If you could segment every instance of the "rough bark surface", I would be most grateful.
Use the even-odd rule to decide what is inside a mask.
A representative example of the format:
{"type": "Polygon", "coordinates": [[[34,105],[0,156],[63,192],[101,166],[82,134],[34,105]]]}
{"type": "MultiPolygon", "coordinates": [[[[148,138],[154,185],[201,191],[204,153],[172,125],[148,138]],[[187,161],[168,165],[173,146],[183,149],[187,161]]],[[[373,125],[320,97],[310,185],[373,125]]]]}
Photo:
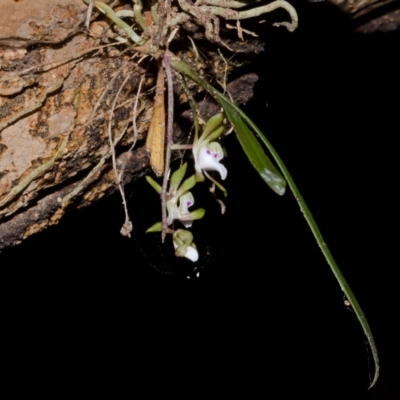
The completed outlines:
{"type": "MultiPolygon", "coordinates": [[[[133,141],[134,101],[140,79],[147,72],[135,59],[115,49],[92,49],[107,42],[107,22],[96,22],[91,24],[91,36],[81,29],[86,17],[87,6],[80,0],[21,0],[2,0],[2,12],[0,16],[0,250],[18,243],[27,237],[59,221],[68,209],[89,204],[116,190],[115,176],[109,162],[110,150],[108,130],[111,126],[113,140],[122,136],[117,148],[117,164],[125,166],[124,183],[141,176],[148,170],[148,156],[143,147],[152,112],[154,80],[150,75],[145,82],[136,117],[139,135],[137,144],[133,151],[128,150],[133,141]],[[128,80],[119,94],[115,109],[111,112],[112,105],[123,82],[128,75],[128,80]]],[[[370,22],[358,25],[362,31],[399,29],[399,0],[389,0],[381,2],[369,0],[328,0],[353,16],[370,22]]],[[[253,86],[258,77],[250,73],[229,84],[227,88],[238,103],[245,103],[251,98],[253,86]]],[[[213,115],[219,108],[211,102],[203,101],[201,105],[206,115],[213,115]]],[[[175,135],[182,138],[185,134],[176,126],[175,135]]],[[[190,111],[181,115],[190,119],[190,111]]],[[[248,43],[249,48],[255,44],[248,43]]]]}
{"type": "MultiPolygon", "coordinates": [[[[18,2],[5,0],[2,4],[4,12],[0,17],[13,16],[10,20],[0,21],[0,250],[18,243],[27,237],[59,221],[68,209],[87,205],[116,190],[115,176],[110,164],[109,123],[113,138],[123,137],[116,148],[118,165],[124,165],[124,182],[126,183],[148,171],[148,155],[143,146],[144,139],[151,119],[153,93],[141,96],[136,120],[139,134],[137,144],[133,151],[128,150],[133,141],[133,105],[139,82],[146,71],[128,56],[121,55],[117,50],[90,50],[104,43],[104,35],[108,26],[105,22],[92,23],[90,35],[80,30],[85,19],[87,7],[79,0],[66,2],[61,0],[26,1],[18,2]],[[129,78],[118,95],[118,100],[111,116],[111,108],[123,81],[129,74],[129,78]],[[90,178],[85,180],[94,168],[96,172],[90,178]]],[[[241,102],[247,102],[252,95],[253,85],[257,78],[253,75],[247,75],[228,86],[234,97],[241,102]]],[[[154,87],[154,80],[150,75],[144,85],[143,93],[154,87]]],[[[206,115],[217,106],[207,101],[202,103],[206,115]]],[[[175,135],[182,138],[183,132],[176,126],[175,135]]]]}
{"type": "Polygon", "coordinates": [[[338,7],[342,11],[349,16],[356,26],[357,31],[364,33],[381,32],[388,32],[400,29],[400,0],[326,0],[330,3],[338,7]]]}
{"type": "MultiPolygon", "coordinates": [[[[44,2],[16,2],[7,1],[5,5],[11,16],[17,14],[22,18],[19,22],[15,16],[12,20],[13,33],[3,29],[0,41],[8,45],[18,43],[18,48],[2,47],[1,56],[0,89],[0,227],[1,248],[12,245],[51,224],[57,223],[70,204],[81,204],[94,201],[114,188],[115,180],[107,162],[86,184],[76,198],[66,202],[68,192],[82,184],[82,180],[99,161],[109,153],[108,126],[110,119],[110,108],[123,79],[129,74],[130,78],[119,95],[118,104],[113,113],[111,123],[113,138],[117,137],[126,131],[118,156],[119,162],[123,160],[130,169],[127,178],[135,171],[140,172],[147,164],[147,154],[139,147],[134,153],[124,154],[123,149],[132,142],[132,129],[128,127],[132,120],[132,93],[136,90],[140,77],[145,72],[135,63],[122,57],[112,57],[108,54],[86,52],[99,44],[99,39],[78,31],[86,15],[86,8],[79,0],[68,2],[48,0],[44,2]],[[51,22],[56,25],[55,34],[51,39],[51,22]],[[49,31],[44,32],[39,21],[43,21],[49,31]],[[30,14],[35,18],[27,23],[30,14]],[[63,42],[59,46],[53,42],[63,42]]],[[[144,97],[141,106],[143,110],[138,121],[139,140],[145,133],[151,105],[144,97]]],[[[103,24],[93,26],[93,31],[102,34],[103,24]]]]}

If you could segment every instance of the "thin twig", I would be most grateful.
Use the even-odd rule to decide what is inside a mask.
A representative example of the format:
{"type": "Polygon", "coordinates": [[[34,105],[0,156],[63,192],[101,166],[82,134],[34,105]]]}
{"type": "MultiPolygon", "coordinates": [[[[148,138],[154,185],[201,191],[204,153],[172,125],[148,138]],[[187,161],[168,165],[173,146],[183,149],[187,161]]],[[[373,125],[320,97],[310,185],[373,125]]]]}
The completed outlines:
{"type": "Polygon", "coordinates": [[[90,21],[93,9],[94,4],[94,0],[90,0],[90,3],[89,3],[86,17],[85,26],[88,30],[89,29],[90,21]]]}
{"type": "Polygon", "coordinates": [[[167,216],[166,205],[167,187],[168,183],[171,158],[171,147],[173,144],[173,114],[174,110],[173,87],[172,74],[168,56],[164,53],[163,57],[165,72],[166,72],[168,93],[168,102],[167,125],[167,143],[166,147],[165,168],[161,195],[162,211],[162,235],[161,233],[162,242],[164,242],[166,234],[168,230],[167,216]]]}
{"type": "Polygon", "coordinates": [[[138,139],[137,119],[137,111],[138,101],[140,94],[142,85],[145,79],[145,76],[143,75],[140,81],[135,101],[133,113],[133,118],[132,123],[134,135],[133,143],[132,144],[128,151],[132,151],[135,146],[138,139]]]}
{"type": "Polygon", "coordinates": [[[112,105],[111,110],[108,127],[108,136],[110,145],[112,160],[113,168],[118,187],[121,195],[124,208],[125,217],[125,221],[121,230],[121,235],[130,237],[132,229],[132,223],[129,218],[123,184],[120,178],[117,167],[115,149],[112,136],[112,122],[113,112],[117,102],[119,96],[123,88],[127,82],[130,77],[132,73],[129,73],[126,77],[123,82],[120,86],[115,97],[112,105]]]}
{"type": "MultiPolygon", "coordinates": [[[[133,136],[133,140],[132,144],[128,150],[128,154],[132,151],[136,144],[138,139],[137,119],[138,113],[137,107],[138,105],[138,101],[140,94],[142,85],[146,77],[142,76],[139,85],[135,100],[132,122],[133,136]]],[[[119,175],[118,180],[118,182],[123,182],[124,176],[124,172],[126,164],[124,161],[121,166],[119,175]]],[[[143,107],[140,108],[143,109],[143,107]]]]}

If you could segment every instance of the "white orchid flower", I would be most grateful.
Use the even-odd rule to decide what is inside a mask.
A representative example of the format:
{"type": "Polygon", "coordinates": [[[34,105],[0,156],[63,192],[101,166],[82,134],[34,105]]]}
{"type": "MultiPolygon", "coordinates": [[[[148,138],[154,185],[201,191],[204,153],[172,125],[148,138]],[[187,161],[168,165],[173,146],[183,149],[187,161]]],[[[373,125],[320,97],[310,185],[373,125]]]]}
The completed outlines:
{"type": "Polygon", "coordinates": [[[193,144],[193,153],[195,161],[196,179],[198,181],[204,181],[205,179],[202,171],[210,171],[214,170],[219,172],[222,180],[226,178],[227,174],[227,170],[224,165],[220,164],[220,161],[224,155],[221,145],[215,141],[223,133],[225,128],[223,124],[224,115],[220,112],[209,119],[205,126],[202,134],[198,139],[196,136],[193,144]]]}
{"type": "Polygon", "coordinates": [[[208,143],[207,141],[201,145],[198,151],[194,156],[195,160],[195,164],[196,174],[201,175],[203,170],[210,171],[214,170],[219,172],[222,180],[226,178],[227,174],[227,170],[224,165],[219,162],[223,157],[223,151],[221,146],[218,142],[214,142],[208,143]]]}
{"type": "MultiPolygon", "coordinates": [[[[189,209],[194,203],[194,198],[192,193],[188,191],[196,185],[196,177],[193,175],[182,182],[187,168],[187,163],[185,163],[176,171],[175,171],[171,178],[168,192],[166,198],[167,220],[167,224],[171,225],[174,220],[178,220],[187,228],[191,226],[194,220],[200,219],[205,215],[205,211],[202,207],[194,211],[190,212],[189,209]]],[[[147,180],[154,189],[160,194],[161,194],[162,187],[150,177],[146,176],[147,180]]],[[[158,223],[149,228],[147,232],[159,231],[161,225],[158,223]]]]}
{"type": "Polygon", "coordinates": [[[179,214],[177,219],[181,221],[186,228],[187,228],[191,227],[194,220],[192,217],[191,212],[187,209],[190,207],[194,204],[194,198],[191,192],[188,192],[180,196],[179,200],[179,204],[178,211],[179,209],[179,214]]]}
{"type": "Polygon", "coordinates": [[[204,214],[204,209],[199,209],[193,212],[191,212],[187,209],[194,204],[194,198],[191,192],[186,192],[178,197],[174,196],[167,201],[166,204],[168,215],[167,221],[168,225],[172,224],[173,220],[178,220],[187,228],[191,227],[194,220],[202,218],[204,214]]]}

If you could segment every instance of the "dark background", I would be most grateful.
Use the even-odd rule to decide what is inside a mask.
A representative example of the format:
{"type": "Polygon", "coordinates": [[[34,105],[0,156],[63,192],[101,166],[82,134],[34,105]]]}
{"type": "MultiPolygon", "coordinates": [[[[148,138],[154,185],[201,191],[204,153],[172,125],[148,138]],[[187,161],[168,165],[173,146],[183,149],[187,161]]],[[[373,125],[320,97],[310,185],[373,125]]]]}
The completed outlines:
{"type": "Polygon", "coordinates": [[[202,391],[211,386],[227,395],[242,393],[247,398],[274,392],[277,399],[293,393],[325,396],[327,392],[355,398],[394,399],[400,376],[398,342],[395,325],[399,317],[396,272],[399,266],[396,249],[398,216],[395,200],[397,162],[396,137],[399,133],[400,93],[399,32],[365,35],[356,34],[344,16],[322,3],[300,4],[300,28],[292,35],[283,30],[265,29],[265,50],[247,69],[259,74],[255,96],[244,108],[274,145],[286,163],[313,213],[330,248],[365,312],[375,336],[382,363],[381,377],[376,387],[368,392],[369,376],[373,374],[373,362],[356,317],[343,303],[343,294],[318,248],[290,192],[281,198],[270,191],[249,164],[232,135],[224,141],[228,152],[227,213],[220,217],[216,203],[209,201],[206,219],[196,224],[195,237],[201,251],[201,261],[195,265],[170,256],[170,243],[161,248],[155,235],[143,235],[144,230],[159,219],[157,195],[142,179],[126,188],[136,235],[131,239],[122,238],[119,233],[124,216],[120,198],[116,194],[87,209],[74,212],[58,225],[3,253],[0,259],[6,306],[17,306],[19,322],[30,332],[39,332],[50,324],[49,341],[62,342],[66,357],[83,347],[97,358],[99,347],[115,347],[116,356],[136,359],[137,353],[145,353],[151,374],[169,377],[173,385],[191,382],[202,391]]]}

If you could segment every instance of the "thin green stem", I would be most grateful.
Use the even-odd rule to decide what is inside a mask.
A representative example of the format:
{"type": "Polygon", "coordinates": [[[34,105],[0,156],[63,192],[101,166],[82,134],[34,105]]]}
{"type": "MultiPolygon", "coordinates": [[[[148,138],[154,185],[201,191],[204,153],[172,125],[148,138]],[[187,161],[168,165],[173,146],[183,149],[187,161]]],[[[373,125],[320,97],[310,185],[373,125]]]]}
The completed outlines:
{"type": "Polygon", "coordinates": [[[141,44],[144,42],[142,38],[136,34],[130,26],[118,17],[112,9],[111,7],[110,7],[106,4],[102,2],[97,2],[93,5],[98,9],[105,14],[118,26],[124,30],[128,36],[132,39],[134,43],[141,44]]]}

